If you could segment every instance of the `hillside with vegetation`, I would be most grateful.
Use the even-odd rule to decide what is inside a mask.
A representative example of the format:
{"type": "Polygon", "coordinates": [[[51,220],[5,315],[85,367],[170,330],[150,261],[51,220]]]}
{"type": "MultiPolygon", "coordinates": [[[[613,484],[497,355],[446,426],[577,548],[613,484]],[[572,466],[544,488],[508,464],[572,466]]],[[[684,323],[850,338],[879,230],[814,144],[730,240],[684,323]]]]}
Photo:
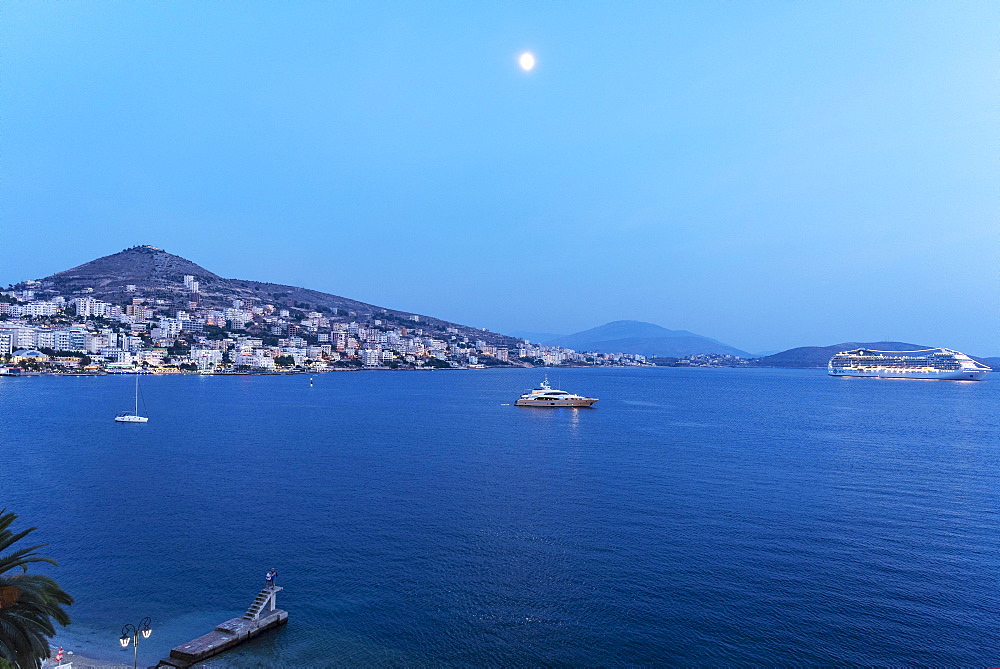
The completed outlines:
{"type": "Polygon", "coordinates": [[[518,340],[501,334],[446,321],[438,318],[382,307],[311,289],[274,283],[224,278],[186,259],[152,246],[144,245],[129,248],[32,282],[26,282],[12,287],[22,289],[31,284],[38,284],[34,293],[43,298],[48,294],[67,296],[83,295],[115,304],[126,304],[137,298],[156,304],[168,305],[176,309],[189,309],[193,303],[199,308],[224,308],[232,306],[235,299],[247,305],[268,304],[304,312],[316,311],[333,320],[368,322],[377,319],[388,322],[420,327],[426,331],[443,332],[450,328],[461,334],[494,344],[513,345],[518,340]],[[196,291],[185,285],[185,277],[193,277],[198,286],[196,291]]]}

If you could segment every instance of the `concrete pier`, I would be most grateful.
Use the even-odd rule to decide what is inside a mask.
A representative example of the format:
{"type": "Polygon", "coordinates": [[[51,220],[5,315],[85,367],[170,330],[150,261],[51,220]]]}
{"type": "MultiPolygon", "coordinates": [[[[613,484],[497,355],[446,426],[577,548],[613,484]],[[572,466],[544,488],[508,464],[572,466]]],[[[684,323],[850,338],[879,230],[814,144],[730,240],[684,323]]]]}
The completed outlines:
{"type": "Polygon", "coordinates": [[[172,649],[169,656],[160,661],[155,667],[164,669],[173,668],[185,669],[205,659],[221,653],[258,635],[267,630],[287,622],[288,612],[276,608],[276,594],[283,588],[276,587],[262,589],[244,616],[225,621],[207,634],[172,649]]]}

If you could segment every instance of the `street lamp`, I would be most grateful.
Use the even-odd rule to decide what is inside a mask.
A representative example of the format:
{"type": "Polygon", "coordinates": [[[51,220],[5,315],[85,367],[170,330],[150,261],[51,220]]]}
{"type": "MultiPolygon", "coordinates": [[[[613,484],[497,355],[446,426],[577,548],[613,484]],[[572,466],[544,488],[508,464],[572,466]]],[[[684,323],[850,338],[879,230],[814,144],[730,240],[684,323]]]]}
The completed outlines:
{"type": "Polygon", "coordinates": [[[127,624],[122,628],[122,635],[119,640],[122,648],[126,648],[131,643],[133,644],[134,654],[134,661],[133,668],[137,669],[137,650],[140,634],[144,639],[148,639],[152,631],[150,626],[151,620],[149,617],[145,617],[140,622],[138,626],[127,624]]]}

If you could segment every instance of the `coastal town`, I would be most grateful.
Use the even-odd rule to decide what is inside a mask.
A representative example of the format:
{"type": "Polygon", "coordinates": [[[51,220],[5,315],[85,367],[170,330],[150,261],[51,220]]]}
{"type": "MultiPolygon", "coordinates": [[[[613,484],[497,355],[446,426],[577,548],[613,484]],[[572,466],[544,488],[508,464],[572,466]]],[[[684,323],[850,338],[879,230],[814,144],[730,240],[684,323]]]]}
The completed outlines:
{"type": "Polygon", "coordinates": [[[504,366],[650,365],[645,356],[635,354],[582,352],[489,334],[480,339],[466,330],[428,323],[419,315],[401,316],[394,312],[373,314],[321,307],[310,309],[275,301],[232,299],[228,307],[200,305],[198,278],[185,274],[175,296],[166,299],[142,294],[141,286],[122,285],[122,304],[96,298],[91,287],[61,295],[52,285],[42,281],[28,281],[0,292],[0,375],[55,373],[125,373],[143,370],[156,373],[279,373],[369,369],[476,369],[504,366]]]}

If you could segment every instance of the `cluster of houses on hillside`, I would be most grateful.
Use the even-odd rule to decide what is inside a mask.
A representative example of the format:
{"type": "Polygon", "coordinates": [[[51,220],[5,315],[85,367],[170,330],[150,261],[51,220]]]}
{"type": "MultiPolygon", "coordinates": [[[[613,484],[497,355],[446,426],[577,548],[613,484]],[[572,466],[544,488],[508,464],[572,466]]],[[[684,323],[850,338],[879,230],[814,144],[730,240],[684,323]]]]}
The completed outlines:
{"type": "MultiPolygon", "coordinates": [[[[134,296],[125,304],[114,304],[86,295],[39,295],[30,281],[18,290],[0,291],[0,363],[7,373],[32,370],[132,371],[140,368],[167,372],[271,372],[285,370],[325,371],[340,368],[472,368],[513,365],[647,365],[644,355],[584,353],[558,347],[536,345],[524,340],[506,347],[474,338],[455,328],[429,328],[415,315],[401,323],[399,318],[352,320],[353,313],[303,310],[272,304],[249,304],[235,298],[227,308],[200,308],[195,300],[178,310],[172,301],[134,296]]],[[[184,278],[185,289],[196,295],[199,284],[191,275],[184,278]]]]}

